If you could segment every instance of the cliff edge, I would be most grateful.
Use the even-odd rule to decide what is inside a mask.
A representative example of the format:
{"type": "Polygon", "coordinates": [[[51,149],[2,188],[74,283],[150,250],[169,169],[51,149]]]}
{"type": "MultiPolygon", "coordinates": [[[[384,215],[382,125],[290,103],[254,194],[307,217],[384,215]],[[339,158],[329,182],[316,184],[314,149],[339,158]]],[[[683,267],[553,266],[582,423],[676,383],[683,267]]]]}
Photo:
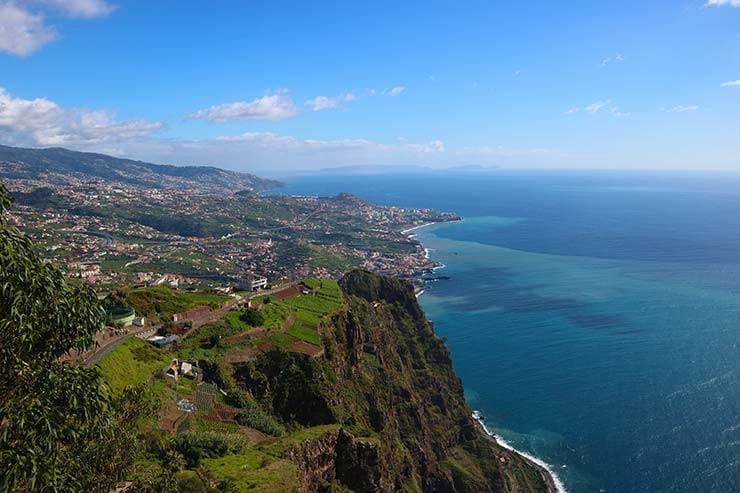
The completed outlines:
{"type": "Polygon", "coordinates": [[[300,491],[432,491],[457,492],[543,492],[552,489],[540,469],[517,454],[501,447],[483,433],[471,416],[471,410],[464,400],[462,383],[452,368],[449,350],[436,335],[417,302],[411,284],[359,270],[348,273],[340,282],[344,297],[344,307],[325,322],[321,329],[324,354],[315,358],[277,350],[268,352],[252,362],[235,366],[235,377],[241,387],[251,393],[269,413],[282,421],[305,429],[302,435],[282,438],[261,447],[261,451],[294,465],[295,482],[292,487],[300,491]]]}

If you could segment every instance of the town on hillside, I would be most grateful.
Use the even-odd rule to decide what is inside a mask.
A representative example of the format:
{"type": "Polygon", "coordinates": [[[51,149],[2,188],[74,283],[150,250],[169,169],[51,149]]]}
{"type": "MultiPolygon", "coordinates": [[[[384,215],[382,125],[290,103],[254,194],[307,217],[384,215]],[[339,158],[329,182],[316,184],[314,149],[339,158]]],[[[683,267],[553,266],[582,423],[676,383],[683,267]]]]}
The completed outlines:
{"type": "Polygon", "coordinates": [[[436,267],[420,244],[402,231],[425,223],[456,220],[457,215],[427,209],[378,206],[348,194],[330,197],[259,195],[249,191],[227,194],[217,194],[188,190],[147,188],[102,180],[69,178],[61,185],[40,178],[7,180],[6,184],[16,201],[9,220],[29,235],[38,246],[42,255],[65,269],[69,277],[80,279],[104,290],[119,286],[148,287],[164,285],[179,289],[244,290],[244,278],[253,275],[268,278],[272,284],[310,276],[335,277],[351,268],[362,268],[378,273],[416,277],[436,267]]]}

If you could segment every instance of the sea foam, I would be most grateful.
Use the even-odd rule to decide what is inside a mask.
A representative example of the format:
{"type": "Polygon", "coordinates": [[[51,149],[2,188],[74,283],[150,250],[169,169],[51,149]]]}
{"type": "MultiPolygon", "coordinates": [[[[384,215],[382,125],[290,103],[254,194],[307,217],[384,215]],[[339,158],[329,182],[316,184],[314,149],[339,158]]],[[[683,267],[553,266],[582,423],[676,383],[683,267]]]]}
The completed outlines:
{"type": "Polygon", "coordinates": [[[488,429],[483,420],[483,418],[480,412],[476,410],[477,411],[473,411],[472,417],[479,423],[485,432],[501,446],[525,458],[546,470],[551,477],[558,493],[568,493],[564,485],[554,470],[551,465],[532,455],[518,450],[512,446],[501,437],[488,429]]]}

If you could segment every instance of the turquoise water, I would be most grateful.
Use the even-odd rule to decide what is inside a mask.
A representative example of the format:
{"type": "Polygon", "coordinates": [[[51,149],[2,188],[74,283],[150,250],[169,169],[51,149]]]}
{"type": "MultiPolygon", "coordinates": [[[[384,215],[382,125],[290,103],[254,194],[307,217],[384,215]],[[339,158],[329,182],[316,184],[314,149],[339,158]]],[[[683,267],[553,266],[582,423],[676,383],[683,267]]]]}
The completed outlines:
{"type": "Polygon", "coordinates": [[[486,416],[486,423],[515,446],[548,461],[572,492],[740,491],[740,178],[735,175],[654,175],[550,173],[494,173],[489,175],[441,174],[383,177],[316,176],[293,179],[283,192],[330,194],[345,190],[382,203],[411,206],[428,206],[461,212],[465,220],[419,230],[416,235],[447,268],[436,273],[450,278],[432,283],[420,299],[438,333],[446,339],[471,404],[486,416]]]}

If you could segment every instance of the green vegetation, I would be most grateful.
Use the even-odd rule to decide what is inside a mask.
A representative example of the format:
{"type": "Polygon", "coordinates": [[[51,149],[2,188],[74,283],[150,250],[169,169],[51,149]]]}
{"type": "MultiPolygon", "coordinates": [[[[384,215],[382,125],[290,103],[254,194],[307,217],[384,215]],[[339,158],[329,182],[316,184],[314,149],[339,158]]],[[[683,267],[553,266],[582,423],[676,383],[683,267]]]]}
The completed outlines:
{"type": "Polygon", "coordinates": [[[38,187],[27,193],[19,192],[15,193],[14,197],[20,204],[32,206],[42,209],[65,209],[69,206],[69,202],[67,199],[56,194],[54,190],[48,187],[38,187]]]}
{"type": "Polygon", "coordinates": [[[480,467],[476,458],[467,451],[459,447],[450,451],[445,463],[450,469],[457,481],[478,484],[480,488],[484,488],[486,483],[486,478],[480,467]]]}
{"type": "Polygon", "coordinates": [[[15,163],[14,176],[35,179],[41,173],[50,171],[54,173],[82,175],[88,180],[107,180],[139,186],[162,188],[164,183],[171,183],[174,179],[183,189],[214,190],[252,189],[257,191],[266,190],[280,186],[279,182],[244,173],[239,173],[211,167],[199,166],[175,166],[161,165],[103,155],[73,151],[61,148],[33,149],[4,146],[0,146],[0,161],[15,163]]]}
{"type": "Polygon", "coordinates": [[[313,277],[311,278],[307,278],[302,281],[303,285],[307,287],[307,288],[311,290],[315,290],[320,288],[322,284],[321,279],[313,277]]]}
{"type": "Polygon", "coordinates": [[[253,402],[247,402],[236,416],[236,421],[241,425],[250,427],[274,436],[282,436],[285,432],[285,428],[272,416],[260,408],[259,405],[253,402]]]}
{"type": "Polygon", "coordinates": [[[295,325],[287,330],[287,334],[288,334],[296,338],[315,345],[317,346],[321,346],[321,338],[319,334],[316,330],[304,327],[297,325],[295,325]]]}
{"type": "Polygon", "coordinates": [[[240,321],[241,321],[252,327],[256,327],[261,325],[264,323],[265,319],[264,315],[258,310],[253,308],[248,308],[243,311],[239,317],[240,321]]]}
{"type": "Polygon", "coordinates": [[[115,395],[120,395],[126,387],[133,386],[147,382],[153,373],[164,370],[171,361],[171,356],[164,352],[157,349],[147,342],[136,337],[131,337],[122,343],[98,362],[97,367],[102,377],[108,384],[115,395]]]}
{"type": "Polygon", "coordinates": [[[202,417],[196,417],[192,422],[191,429],[192,431],[205,432],[205,431],[231,434],[232,433],[239,433],[240,427],[239,425],[231,423],[214,421],[209,420],[202,417]]]}
{"type": "Polygon", "coordinates": [[[259,447],[260,450],[273,456],[280,457],[284,455],[288,450],[297,445],[320,437],[328,433],[336,431],[342,427],[338,424],[330,424],[304,428],[267,443],[259,447]]]}
{"type": "Polygon", "coordinates": [[[257,297],[252,300],[254,306],[263,317],[262,326],[272,331],[260,341],[268,342],[278,347],[287,349],[293,341],[300,340],[318,346],[322,344],[319,328],[322,322],[329,316],[341,309],[344,304],[342,293],[336,281],[329,279],[308,278],[302,282],[311,292],[305,295],[300,295],[285,299],[281,299],[274,296],[267,296],[257,297]]]}
{"type": "Polygon", "coordinates": [[[194,468],[198,466],[201,459],[219,457],[240,452],[246,445],[244,438],[239,433],[229,434],[208,431],[204,432],[191,432],[185,434],[179,435],[172,441],[171,448],[182,455],[188,468],[194,468]]]}
{"type": "Polygon", "coordinates": [[[105,315],[93,290],[88,285],[67,282],[62,272],[38,256],[32,243],[15,228],[8,225],[6,215],[11,202],[4,185],[0,182],[0,397],[0,490],[8,492],[107,492],[124,477],[136,454],[138,443],[135,433],[144,417],[153,409],[142,388],[131,389],[123,396],[114,398],[102,390],[102,383],[97,370],[61,363],[59,358],[70,352],[83,351],[92,345],[94,333],[103,325],[105,315]]]}
{"type": "Polygon", "coordinates": [[[242,321],[240,317],[241,313],[236,310],[232,310],[225,315],[224,319],[234,333],[241,332],[250,328],[250,326],[243,321],[242,321]]]}
{"type": "Polygon", "coordinates": [[[256,450],[247,450],[239,454],[216,459],[205,459],[201,461],[202,465],[212,472],[215,477],[227,480],[227,484],[236,492],[246,492],[253,491],[281,493],[299,490],[298,468],[293,464],[285,460],[279,459],[256,450]]]}
{"type": "Polygon", "coordinates": [[[177,293],[177,297],[187,303],[192,307],[205,305],[209,305],[213,307],[217,307],[231,298],[229,296],[217,293],[209,292],[186,292],[177,293]]]}
{"type": "Polygon", "coordinates": [[[253,304],[263,303],[261,311],[264,317],[263,326],[269,329],[281,329],[284,321],[287,320],[291,312],[290,308],[286,305],[278,302],[277,298],[271,297],[259,297],[254,300],[253,304]]]}
{"type": "Polygon", "coordinates": [[[157,286],[153,287],[132,289],[124,293],[127,303],[134,307],[139,314],[148,318],[157,317],[162,320],[170,320],[173,314],[182,312],[200,306],[218,307],[230,297],[218,293],[200,292],[178,292],[167,286],[157,286]]]}

